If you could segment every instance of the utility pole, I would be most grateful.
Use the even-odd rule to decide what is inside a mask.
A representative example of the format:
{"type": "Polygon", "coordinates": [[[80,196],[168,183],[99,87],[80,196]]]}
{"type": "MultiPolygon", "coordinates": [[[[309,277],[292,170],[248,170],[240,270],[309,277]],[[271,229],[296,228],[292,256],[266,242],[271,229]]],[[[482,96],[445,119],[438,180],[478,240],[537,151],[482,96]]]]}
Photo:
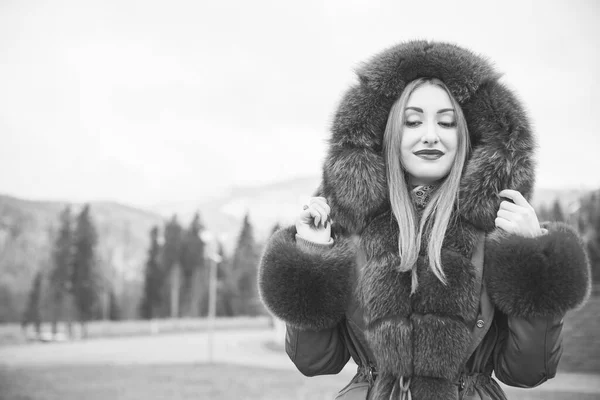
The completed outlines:
{"type": "Polygon", "coordinates": [[[208,359],[209,365],[213,363],[214,334],[216,313],[217,287],[217,266],[222,260],[217,251],[218,248],[214,234],[208,231],[203,231],[201,235],[202,240],[205,242],[206,256],[209,263],[209,296],[207,340],[208,344],[208,359]]]}

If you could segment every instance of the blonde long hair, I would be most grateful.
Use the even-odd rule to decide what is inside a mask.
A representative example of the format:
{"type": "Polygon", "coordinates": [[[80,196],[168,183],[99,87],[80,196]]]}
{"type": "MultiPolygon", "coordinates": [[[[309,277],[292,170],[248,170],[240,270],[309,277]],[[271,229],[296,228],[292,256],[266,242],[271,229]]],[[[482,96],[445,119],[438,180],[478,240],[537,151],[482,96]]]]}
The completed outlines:
{"type": "Polygon", "coordinates": [[[470,143],[467,125],[461,108],[444,83],[437,78],[418,78],[408,84],[397,101],[393,105],[390,111],[384,135],[383,147],[386,164],[387,180],[392,211],[398,223],[399,229],[398,248],[401,261],[399,269],[404,272],[412,269],[412,283],[411,294],[416,292],[418,285],[416,264],[421,247],[421,239],[424,234],[428,241],[427,256],[431,270],[440,281],[446,285],[447,281],[441,262],[441,250],[445,234],[451,219],[454,206],[458,206],[459,186],[463,168],[470,151],[470,143]],[[420,222],[410,194],[410,190],[401,164],[400,147],[405,121],[405,109],[413,91],[425,83],[429,83],[441,87],[448,95],[455,111],[458,139],[457,152],[451,170],[434,192],[423,212],[420,222]]]}

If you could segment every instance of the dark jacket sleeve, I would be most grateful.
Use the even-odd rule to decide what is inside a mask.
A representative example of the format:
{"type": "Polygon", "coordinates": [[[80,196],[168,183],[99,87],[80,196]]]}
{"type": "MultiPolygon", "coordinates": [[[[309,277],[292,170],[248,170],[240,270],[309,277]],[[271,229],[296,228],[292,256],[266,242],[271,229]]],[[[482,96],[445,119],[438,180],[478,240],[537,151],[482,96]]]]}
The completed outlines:
{"type": "Polygon", "coordinates": [[[537,386],[556,375],[558,365],[562,352],[562,342],[561,333],[563,325],[562,318],[558,317],[534,318],[527,318],[511,317],[498,313],[500,333],[494,351],[494,369],[496,377],[507,385],[524,388],[537,386]]]}
{"type": "Polygon", "coordinates": [[[259,265],[258,284],[261,299],[269,311],[288,325],[305,330],[319,331],[334,327],[343,319],[351,297],[355,271],[356,247],[350,238],[336,236],[333,245],[328,250],[311,252],[298,248],[295,238],[296,232],[294,225],[273,234],[266,246],[259,265]]]}
{"type": "Polygon", "coordinates": [[[350,359],[350,354],[344,341],[343,337],[340,333],[340,323],[337,326],[319,331],[304,330],[288,325],[286,327],[286,331],[285,346],[286,352],[299,371],[306,376],[313,376],[339,373],[350,359]]]}
{"type": "Polygon", "coordinates": [[[547,234],[534,238],[524,238],[495,232],[489,235],[486,241],[485,282],[492,301],[498,310],[499,337],[494,350],[494,366],[496,377],[508,385],[522,387],[534,387],[555,376],[562,351],[562,321],[566,312],[581,306],[590,295],[591,284],[588,258],[582,241],[573,229],[562,223],[545,223],[541,225],[548,230],[547,234]]]}

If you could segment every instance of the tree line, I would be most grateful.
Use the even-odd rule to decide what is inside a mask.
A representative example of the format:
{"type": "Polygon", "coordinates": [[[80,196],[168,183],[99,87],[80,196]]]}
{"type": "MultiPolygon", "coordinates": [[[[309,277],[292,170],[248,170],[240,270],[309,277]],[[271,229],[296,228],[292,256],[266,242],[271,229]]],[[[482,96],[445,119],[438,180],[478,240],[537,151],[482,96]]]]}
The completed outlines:
{"type": "Polygon", "coordinates": [[[27,304],[23,313],[22,324],[34,323],[39,334],[41,318],[41,311],[42,287],[47,287],[51,310],[52,333],[56,334],[58,321],[67,321],[69,334],[72,334],[72,324],[74,315],[81,324],[84,337],[86,333],[86,322],[94,318],[98,290],[101,285],[101,277],[97,266],[95,248],[98,240],[98,236],[91,218],[89,205],[85,205],[73,221],[70,205],[66,207],[60,215],[60,227],[51,253],[51,267],[49,271],[38,271],[34,277],[27,304]],[[44,277],[47,277],[48,285],[42,285],[44,277]]]}
{"type": "MultiPolygon", "coordinates": [[[[210,268],[216,268],[216,316],[260,315],[266,313],[259,299],[256,282],[258,261],[263,246],[255,240],[253,227],[248,214],[244,218],[232,255],[226,253],[223,243],[208,236],[197,212],[187,227],[182,226],[175,215],[162,226],[153,226],[148,233],[148,247],[143,272],[142,292],[137,304],[137,317],[142,319],[163,318],[200,317],[208,315],[209,287],[210,268]]],[[[50,320],[53,334],[57,333],[58,322],[66,322],[68,334],[72,336],[74,322],[80,323],[83,337],[87,334],[86,326],[88,321],[108,318],[112,320],[121,319],[120,305],[114,289],[114,285],[97,255],[98,234],[94,224],[89,205],[85,205],[79,214],[74,217],[68,205],[59,216],[60,227],[53,240],[50,267],[46,270],[40,271],[34,276],[26,305],[22,315],[22,325],[34,324],[39,335],[42,320],[41,311],[43,298],[50,302],[50,320]],[[103,300],[107,295],[109,300],[108,311],[104,310],[103,300]]]]}
{"type": "Polygon", "coordinates": [[[227,255],[221,242],[217,242],[214,249],[210,249],[210,243],[205,243],[202,235],[204,228],[200,221],[200,216],[196,214],[189,227],[184,230],[175,216],[165,225],[162,244],[159,239],[159,227],[153,227],[149,236],[150,241],[145,268],[143,296],[140,305],[140,317],[147,319],[156,318],[198,317],[208,315],[209,281],[210,268],[216,268],[216,283],[217,288],[216,315],[220,316],[255,315],[264,314],[264,310],[259,300],[256,282],[258,262],[262,248],[255,240],[252,226],[248,214],[244,218],[232,257],[227,255]]]}

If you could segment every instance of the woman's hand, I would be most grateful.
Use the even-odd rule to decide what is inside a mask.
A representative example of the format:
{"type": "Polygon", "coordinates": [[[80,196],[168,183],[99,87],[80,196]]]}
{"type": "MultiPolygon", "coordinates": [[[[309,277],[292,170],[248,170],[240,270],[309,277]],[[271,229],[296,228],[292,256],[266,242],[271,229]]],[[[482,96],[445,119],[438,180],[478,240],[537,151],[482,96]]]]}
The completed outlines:
{"type": "Polygon", "coordinates": [[[330,212],[330,208],[325,198],[323,197],[312,197],[307,208],[300,213],[295,223],[297,234],[307,240],[317,243],[326,243],[330,242],[331,234],[331,222],[329,216],[330,212]]]}
{"type": "Polygon", "coordinates": [[[524,237],[536,237],[542,235],[543,231],[540,227],[538,219],[534,209],[521,194],[521,193],[515,190],[505,189],[498,194],[502,197],[510,198],[514,203],[505,200],[501,202],[495,221],[496,227],[500,228],[507,232],[524,237]]]}

